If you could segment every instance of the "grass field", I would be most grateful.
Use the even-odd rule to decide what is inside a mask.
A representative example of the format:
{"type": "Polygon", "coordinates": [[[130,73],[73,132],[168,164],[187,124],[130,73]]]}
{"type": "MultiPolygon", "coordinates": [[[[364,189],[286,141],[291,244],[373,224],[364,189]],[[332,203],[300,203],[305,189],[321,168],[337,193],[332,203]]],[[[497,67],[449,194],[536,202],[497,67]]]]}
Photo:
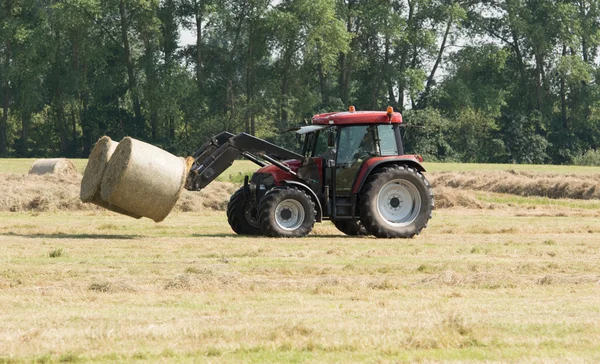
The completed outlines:
{"type": "MultiPolygon", "coordinates": [[[[112,362],[135,361],[184,362],[378,362],[418,361],[425,362],[600,362],[600,215],[597,201],[558,200],[472,192],[479,200],[495,204],[490,210],[457,208],[436,210],[428,228],[412,240],[385,240],[343,237],[330,223],[317,224],[313,234],[304,239],[248,238],[232,234],[223,212],[207,210],[173,214],[160,224],[97,211],[63,212],[0,212],[0,362],[112,362]]],[[[555,173],[587,173],[586,169],[564,167],[555,173]]],[[[233,175],[247,166],[235,163],[233,175]]],[[[14,172],[22,173],[24,167],[11,164],[14,172]]],[[[5,161],[0,161],[1,170],[7,170],[5,161]]]]}

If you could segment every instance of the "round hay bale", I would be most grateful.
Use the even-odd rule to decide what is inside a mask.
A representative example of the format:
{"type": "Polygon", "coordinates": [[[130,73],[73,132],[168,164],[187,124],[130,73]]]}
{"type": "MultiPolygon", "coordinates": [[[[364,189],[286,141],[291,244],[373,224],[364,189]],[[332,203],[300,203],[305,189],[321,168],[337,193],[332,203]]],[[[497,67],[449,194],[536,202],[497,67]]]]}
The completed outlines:
{"type": "Polygon", "coordinates": [[[150,218],[157,222],[163,221],[170,212],[179,198],[187,175],[186,161],[152,145],[127,137],[120,142],[108,163],[101,183],[101,199],[132,213],[150,218]]]}
{"type": "Polygon", "coordinates": [[[101,198],[101,194],[100,190],[102,178],[104,174],[107,165],[118,144],[107,136],[103,136],[98,141],[92,150],[81,182],[80,199],[84,202],[92,203],[114,212],[136,218],[141,218],[141,216],[132,213],[109,203],[101,198]]]}
{"type": "Polygon", "coordinates": [[[83,202],[93,202],[96,196],[99,197],[101,183],[107,164],[118,145],[118,143],[112,140],[109,136],[104,136],[99,139],[92,150],[87,163],[81,184],[80,197],[83,202]]]}
{"type": "Polygon", "coordinates": [[[35,161],[29,171],[29,174],[41,175],[48,174],[76,174],[77,172],[76,168],[72,162],[65,158],[56,158],[52,159],[39,159],[35,161]]]}

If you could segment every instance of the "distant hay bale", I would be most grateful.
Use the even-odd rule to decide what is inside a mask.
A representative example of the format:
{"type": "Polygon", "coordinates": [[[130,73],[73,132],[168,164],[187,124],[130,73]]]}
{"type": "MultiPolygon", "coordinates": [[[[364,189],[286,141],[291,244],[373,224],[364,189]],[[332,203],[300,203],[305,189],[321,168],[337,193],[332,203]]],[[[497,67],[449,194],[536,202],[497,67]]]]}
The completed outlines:
{"type": "Polygon", "coordinates": [[[114,212],[137,218],[142,218],[139,215],[129,212],[102,199],[100,190],[102,179],[108,163],[119,143],[112,140],[107,136],[103,136],[98,141],[92,150],[81,182],[80,197],[82,201],[92,203],[114,212]]]}
{"type": "Polygon", "coordinates": [[[170,212],[179,198],[187,176],[187,170],[186,161],[152,145],[127,137],[120,142],[109,161],[104,174],[101,185],[101,198],[111,204],[138,215],[150,218],[157,222],[163,221],[170,212]]]}
{"type": "Polygon", "coordinates": [[[39,159],[35,161],[29,171],[29,174],[39,175],[50,174],[76,174],[77,172],[76,168],[72,162],[65,158],[57,158],[53,159],[39,159]]]}

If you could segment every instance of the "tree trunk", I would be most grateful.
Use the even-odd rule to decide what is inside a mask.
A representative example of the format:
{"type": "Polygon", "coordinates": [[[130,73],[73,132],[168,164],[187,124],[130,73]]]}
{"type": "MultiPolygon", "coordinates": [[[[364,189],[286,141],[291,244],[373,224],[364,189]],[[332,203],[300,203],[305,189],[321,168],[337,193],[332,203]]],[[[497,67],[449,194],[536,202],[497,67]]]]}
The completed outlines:
{"type": "MultiPolygon", "coordinates": [[[[348,108],[350,100],[350,86],[352,74],[353,60],[353,50],[356,49],[357,37],[353,37],[350,44],[350,50],[347,54],[341,53],[339,59],[340,74],[339,77],[339,90],[340,97],[344,105],[348,108]]],[[[358,33],[359,25],[356,25],[356,29],[352,30],[353,20],[351,13],[356,1],[348,1],[348,15],[346,21],[347,33],[358,33]]]]}
{"type": "Polygon", "coordinates": [[[9,107],[9,101],[11,96],[10,92],[9,83],[5,78],[3,85],[3,112],[2,117],[0,120],[0,155],[6,155],[8,147],[7,132],[7,127],[9,107]]]}
{"type": "Polygon", "coordinates": [[[144,31],[143,36],[145,51],[144,61],[147,80],[148,84],[146,88],[147,93],[146,98],[150,115],[151,137],[155,143],[159,137],[159,120],[157,107],[159,102],[155,88],[160,84],[160,80],[156,66],[157,63],[154,56],[155,52],[155,49],[148,34],[144,31]]]}
{"type": "Polygon", "coordinates": [[[21,113],[21,131],[19,147],[17,151],[20,156],[24,157],[28,155],[28,145],[29,133],[31,117],[31,113],[26,111],[21,113]]]}
{"type": "Polygon", "coordinates": [[[227,82],[228,88],[226,104],[229,105],[229,109],[230,113],[228,122],[232,121],[235,115],[235,98],[237,93],[236,90],[236,83],[234,79],[235,69],[234,63],[235,57],[239,43],[243,23],[246,17],[246,9],[244,9],[237,19],[236,29],[234,38],[229,56],[227,67],[227,82]]]}
{"type": "Polygon", "coordinates": [[[71,116],[70,114],[71,122],[71,131],[70,150],[71,156],[75,156],[78,148],[77,147],[77,130],[76,128],[77,124],[77,120],[74,105],[71,105],[71,116]]]}
{"type": "Polygon", "coordinates": [[[196,63],[197,61],[196,70],[196,74],[198,91],[201,93],[203,88],[202,61],[202,22],[204,14],[203,13],[203,6],[198,1],[194,1],[195,8],[196,34],[196,63]]]}
{"type": "MultiPolygon", "coordinates": [[[[406,75],[405,75],[409,49],[410,49],[409,43],[410,42],[406,41],[402,48],[400,59],[399,67],[398,72],[399,70],[400,79],[398,83],[398,108],[400,112],[404,112],[404,95],[406,91],[406,75]]],[[[406,29],[409,34],[413,34],[415,30],[414,27],[414,23],[413,19],[414,15],[415,1],[408,0],[409,10],[407,20],[407,25],[406,29]]]]}
{"type": "MultiPolygon", "coordinates": [[[[81,97],[81,102],[83,106],[82,110],[80,112],[80,117],[82,129],[83,149],[83,155],[87,156],[91,153],[92,145],[93,141],[92,128],[88,121],[87,117],[87,113],[89,100],[89,96],[86,89],[81,97]]],[[[88,68],[86,66],[84,63],[84,70],[88,68]]]]}
{"type": "Polygon", "coordinates": [[[252,122],[254,111],[253,98],[254,100],[254,74],[253,67],[254,69],[253,61],[253,24],[250,24],[249,30],[248,41],[247,57],[246,64],[246,112],[245,129],[247,133],[254,135],[252,122]]]}
{"type": "Polygon", "coordinates": [[[536,65],[535,70],[536,80],[535,78],[536,86],[535,84],[536,90],[535,88],[536,96],[536,109],[541,111],[542,107],[542,72],[541,68],[542,66],[541,61],[542,63],[541,57],[537,49],[535,51],[535,59],[536,65]]]}
{"type": "MultiPolygon", "coordinates": [[[[8,149],[7,130],[8,117],[10,101],[11,94],[10,89],[10,84],[6,74],[5,74],[2,87],[3,111],[2,117],[0,120],[0,155],[5,155],[8,149]]],[[[11,44],[10,40],[7,40],[6,43],[4,65],[5,71],[9,67],[11,55],[11,44]]]]}
{"type": "Polygon", "coordinates": [[[128,27],[127,16],[125,10],[124,0],[120,0],[119,4],[121,31],[123,45],[128,77],[128,87],[131,94],[134,109],[135,121],[134,134],[137,136],[144,136],[144,120],[141,111],[141,107],[137,89],[133,63],[128,36],[128,27]]]}
{"type": "MultiPolygon", "coordinates": [[[[566,91],[565,78],[563,74],[560,79],[560,87],[561,109],[561,114],[563,125],[564,126],[565,130],[569,130],[569,125],[567,117],[567,112],[566,91]]],[[[566,55],[566,45],[563,45],[562,54],[563,57],[567,56],[566,55]]]]}
{"type": "Polygon", "coordinates": [[[392,67],[390,63],[390,40],[388,35],[386,35],[385,44],[384,68],[385,72],[385,80],[387,88],[388,96],[388,101],[389,105],[393,107],[397,110],[398,109],[396,99],[394,93],[393,87],[392,72],[392,67]]]}
{"type": "Polygon", "coordinates": [[[525,65],[523,59],[522,53],[518,42],[518,36],[516,32],[517,31],[513,29],[511,32],[513,39],[513,48],[515,52],[519,69],[520,78],[520,82],[522,89],[523,90],[524,90],[527,83],[525,65]]]}
{"type": "Polygon", "coordinates": [[[345,87],[344,89],[346,74],[346,59],[347,55],[345,53],[341,53],[338,58],[339,72],[338,80],[339,94],[340,98],[345,106],[347,103],[347,101],[344,97],[345,93],[345,87]]]}
{"type": "Polygon", "coordinates": [[[436,60],[429,76],[427,80],[426,86],[422,96],[419,102],[419,108],[425,108],[427,105],[429,95],[432,85],[434,81],[435,74],[440,63],[441,63],[447,40],[453,21],[451,16],[447,24],[439,51],[436,60]]]}
{"type": "Polygon", "coordinates": [[[62,91],[58,90],[55,99],[53,107],[56,111],[56,118],[57,122],[56,124],[58,128],[60,143],[60,150],[62,155],[67,155],[69,151],[69,145],[68,130],[67,126],[65,122],[64,111],[64,105],[63,105],[61,92],[62,91]]]}
{"type": "Polygon", "coordinates": [[[289,79],[289,75],[293,53],[294,42],[292,41],[288,46],[284,54],[284,61],[282,73],[281,100],[280,104],[281,116],[281,121],[280,130],[283,131],[288,125],[288,121],[289,117],[287,107],[288,109],[288,102],[289,79]]]}
{"type": "Polygon", "coordinates": [[[325,105],[327,101],[327,95],[326,84],[325,75],[324,75],[322,62],[317,63],[317,68],[319,79],[319,84],[320,88],[321,98],[322,105],[325,105]]]}

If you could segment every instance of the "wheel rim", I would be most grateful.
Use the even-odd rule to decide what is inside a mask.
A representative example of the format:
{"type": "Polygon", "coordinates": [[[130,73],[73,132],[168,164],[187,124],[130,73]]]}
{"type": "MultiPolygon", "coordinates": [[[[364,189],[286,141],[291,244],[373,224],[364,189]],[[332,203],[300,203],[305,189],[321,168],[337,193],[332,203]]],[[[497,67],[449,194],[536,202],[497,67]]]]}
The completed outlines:
{"type": "Polygon", "coordinates": [[[245,208],[244,209],[244,213],[246,220],[252,227],[258,228],[261,226],[260,225],[256,216],[256,208],[250,204],[246,204],[245,208]]]}
{"type": "Polygon", "coordinates": [[[421,197],[415,185],[405,180],[397,179],[389,182],[380,190],[377,200],[377,206],[380,216],[389,224],[395,227],[403,227],[408,225],[414,221],[419,214],[421,207],[421,197]]]}
{"type": "Polygon", "coordinates": [[[302,224],[305,218],[305,212],[304,208],[301,203],[296,200],[292,199],[286,199],[279,203],[276,208],[275,213],[275,220],[278,226],[282,229],[287,231],[291,231],[299,228],[302,224]]]}

